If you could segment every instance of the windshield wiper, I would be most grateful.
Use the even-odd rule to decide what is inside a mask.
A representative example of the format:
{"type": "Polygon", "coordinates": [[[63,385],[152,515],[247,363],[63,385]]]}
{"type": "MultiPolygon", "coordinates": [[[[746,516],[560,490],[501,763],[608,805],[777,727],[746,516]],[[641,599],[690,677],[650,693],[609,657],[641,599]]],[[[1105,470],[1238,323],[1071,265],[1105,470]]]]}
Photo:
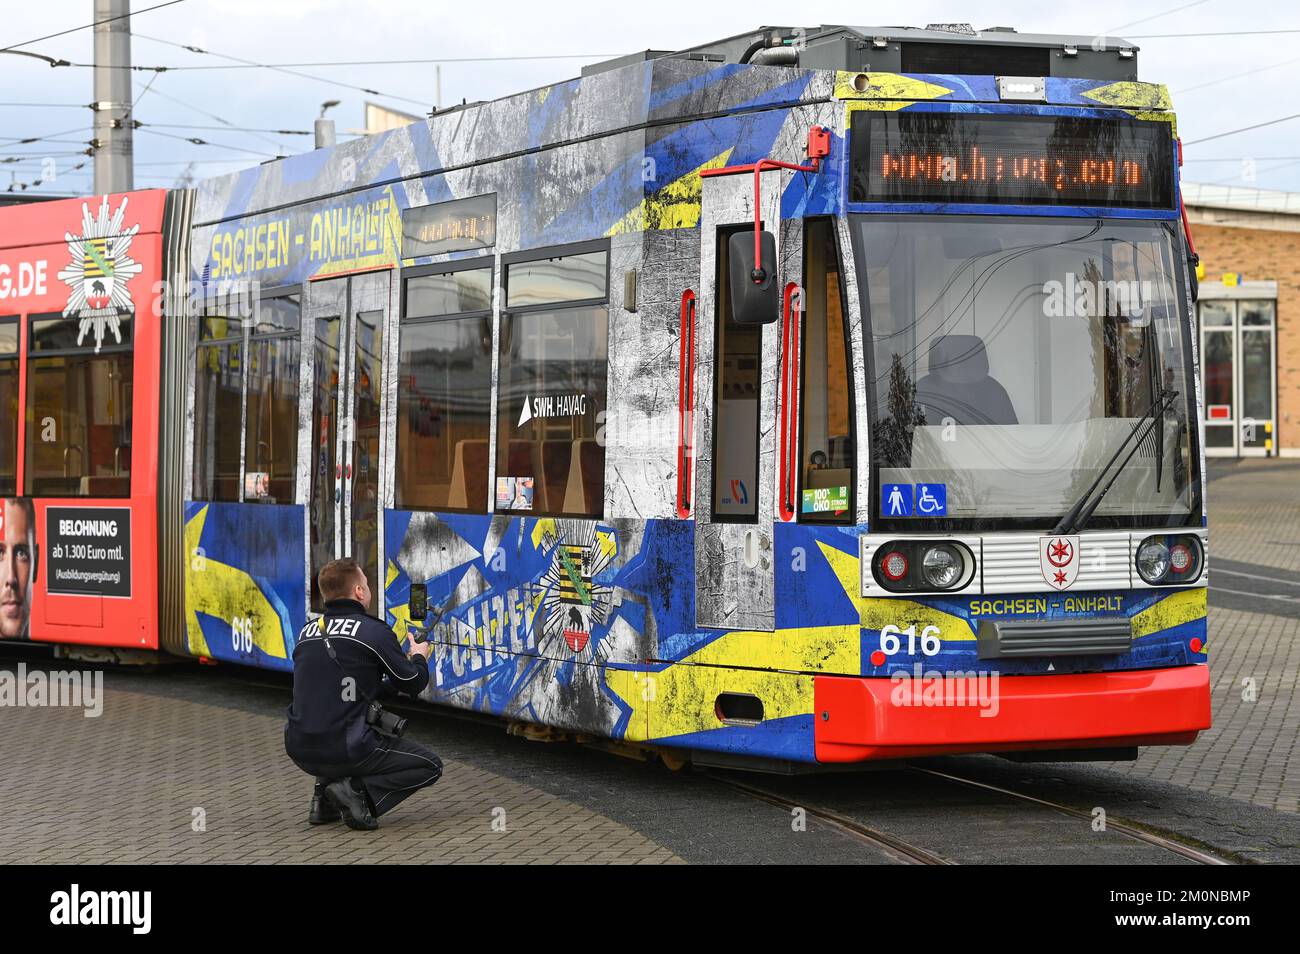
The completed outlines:
{"type": "MultiPolygon", "coordinates": [[[[1156,354],[1158,345],[1153,320],[1148,319],[1144,332],[1144,350],[1146,351],[1149,392],[1155,394],[1162,386],[1156,354]]],[[[1155,493],[1159,495],[1162,483],[1164,451],[1164,429],[1162,425],[1156,429],[1155,493]]]]}
{"type": "Polygon", "coordinates": [[[1070,534],[1082,528],[1087,522],[1115,481],[1126,467],[1153,427],[1162,425],[1167,412],[1178,395],[1179,391],[1162,389],[1146,412],[1120,445],[1094,481],[1068,512],[1051,531],[1052,535],[1070,534]],[[1123,452],[1131,443],[1133,447],[1106,484],[1094,497],[1094,492],[1123,452]]]}

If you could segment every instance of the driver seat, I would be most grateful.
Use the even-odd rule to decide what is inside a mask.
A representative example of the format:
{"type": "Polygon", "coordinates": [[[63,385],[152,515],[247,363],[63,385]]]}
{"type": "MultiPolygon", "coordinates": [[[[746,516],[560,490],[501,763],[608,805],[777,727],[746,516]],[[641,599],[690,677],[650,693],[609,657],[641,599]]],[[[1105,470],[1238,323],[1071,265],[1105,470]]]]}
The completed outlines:
{"type": "Polygon", "coordinates": [[[939,336],[931,343],[928,360],[929,373],[917,383],[915,401],[926,409],[926,425],[937,426],[947,417],[962,425],[1013,425],[1019,422],[1006,388],[989,375],[989,364],[984,341],[977,335],[954,335],[939,336]]]}

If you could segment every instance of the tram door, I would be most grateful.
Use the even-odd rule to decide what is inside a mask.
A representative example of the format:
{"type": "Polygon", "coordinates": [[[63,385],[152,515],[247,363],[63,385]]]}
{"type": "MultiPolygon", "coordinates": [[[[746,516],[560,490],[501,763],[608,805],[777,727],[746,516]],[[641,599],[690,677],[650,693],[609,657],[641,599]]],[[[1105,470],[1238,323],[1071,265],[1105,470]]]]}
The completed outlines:
{"type": "Polygon", "coordinates": [[[379,512],[380,502],[379,461],[381,418],[383,332],[389,297],[389,272],[378,272],[315,282],[310,286],[307,309],[313,344],[311,350],[313,388],[311,438],[312,473],[309,522],[313,612],[322,610],[322,601],[313,581],[316,570],[331,559],[352,556],[365,571],[375,598],[368,611],[377,614],[383,579],[379,572],[379,512]]]}
{"type": "MultiPolygon", "coordinates": [[[[774,630],[774,592],[775,426],[780,324],[740,325],[734,320],[728,286],[728,243],[732,234],[753,231],[753,179],[749,174],[704,179],[701,219],[701,275],[696,330],[695,435],[697,454],[693,511],[696,525],[696,622],[699,627],[768,631],[774,630]]],[[[767,223],[777,220],[777,174],[765,174],[763,193],[767,223]]]]}

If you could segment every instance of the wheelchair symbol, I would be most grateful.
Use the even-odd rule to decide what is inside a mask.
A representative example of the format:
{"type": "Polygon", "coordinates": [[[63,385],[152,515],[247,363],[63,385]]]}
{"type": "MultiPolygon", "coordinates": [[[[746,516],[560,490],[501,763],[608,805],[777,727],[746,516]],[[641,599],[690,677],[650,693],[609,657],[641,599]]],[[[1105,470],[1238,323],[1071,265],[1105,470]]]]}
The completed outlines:
{"type": "Polygon", "coordinates": [[[941,515],[946,513],[946,485],[931,485],[919,484],[917,490],[916,507],[918,514],[933,515],[941,515]]]}

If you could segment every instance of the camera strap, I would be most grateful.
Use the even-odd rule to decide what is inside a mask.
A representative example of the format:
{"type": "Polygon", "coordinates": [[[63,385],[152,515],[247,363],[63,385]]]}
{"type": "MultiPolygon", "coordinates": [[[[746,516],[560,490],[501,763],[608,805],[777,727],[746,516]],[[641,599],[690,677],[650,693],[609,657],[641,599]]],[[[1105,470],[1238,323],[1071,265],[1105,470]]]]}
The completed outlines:
{"type": "Polygon", "coordinates": [[[321,615],[318,619],[318,626],[322,634],[322,639],[328,655],[339,670],[344,679],[352,678],[355,686],[368,705],[377,705],[376,701],[361,689],[359,682],[355,677],[349,677],[339,661],[335,650],[326,633],[326,617],[321,615]]]}

